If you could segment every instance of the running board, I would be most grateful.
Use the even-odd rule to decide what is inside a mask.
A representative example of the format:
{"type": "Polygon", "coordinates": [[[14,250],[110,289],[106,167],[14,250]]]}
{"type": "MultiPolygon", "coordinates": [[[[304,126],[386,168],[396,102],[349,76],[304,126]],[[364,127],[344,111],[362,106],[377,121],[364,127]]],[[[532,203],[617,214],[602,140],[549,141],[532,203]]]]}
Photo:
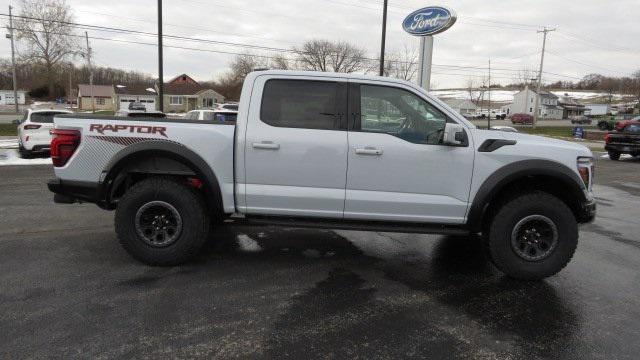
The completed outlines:
{"type": "Polygon", "coordinates": [[[312,228],[342,230],[381,232],[414,233],[464,236],[470,234],[469,230],[460,225],[442,224],[402,223],[375,221],[324,219],[271,216],[255,216],[247,215],[243,217],[232,217],[225,220],[225,225],[240,226],[270,226],[300,228],[312,228]]]}

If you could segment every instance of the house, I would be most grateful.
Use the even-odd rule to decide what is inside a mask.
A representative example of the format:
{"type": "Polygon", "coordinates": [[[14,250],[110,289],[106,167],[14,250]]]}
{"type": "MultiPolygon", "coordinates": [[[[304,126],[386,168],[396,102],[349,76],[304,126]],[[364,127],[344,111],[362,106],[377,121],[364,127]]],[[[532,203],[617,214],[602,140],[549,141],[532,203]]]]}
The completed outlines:
{"type": "Polygon", "coordinates": [[[566,94],[558,99],[558,105],[563,108],[563,119],[568,119],[569,117],[578,116],[584,115],[585,111],[585,106],[579,103],[573,98],[571,98],[568,94],[564,93],[566,94]]]}
{"type": "Polygon", "coordinates": [[[585,106],[585,110],[584,115],[593,116],[598,116],[611,114],[612,110],[611,106],[608,104],[586,104],[585,106]]]}
{"type": "Polygon", "coordinates": [[[442,99],[445,103],[455,110],[455,111],[464,116],[474,116],[478,108],[472,101],[465,99],[442,99]]]}
{"type": "Polygon", "coordinates": [[[194,109],[214,107],[218,103],[222,103],[226,100],[223,96],[211,89],[202,85],[186,74],[183,74],[176,77],[164,85],[164,107],[163,112],[187,112],[194,109]]]}
{"type": "Polygon", "coordinates": [[[156,90],[147,86],[142,85],[138,86],[132,86],[116,85],[115,88],[116,100],[116,104],[118,104],[118,110],[127,110],[130,104],[135,102],[144,104],[147,111],[155,111],[158,96],[156,90]]]}
{"type": "Polygon", "coordinates": [[[114,87],[111,85],[100,85],[78,84],[78,108],[81,110],[116,110],[114,105],[115,97],[114,87]],[[91,98],[94,97],[94,102],[92,107],[91,98]]]}
{"type": "MultiPolygon", "coordinates": [[[[12,89],[10,90],[0,90],[0,105],[15,105],[14,91],[12,89]]],[[[18,90],[17,92],[18,102],[19,105],[24,105],[26,102],[26,91],[22,90],[18,90]]]]}
{"type": "Polygon", "coordinates": [[[506,112],[507,116],[511,116],[513,114],[520,113],[533,115],[536,102],[536,99],[539,99],[538,107],[539,105],[538,114],[541,119],[559,120],[563,118],[563,113],[564,109],[558,105],[558,97],[555,95],[547,91],[540,91],[540,94],[526,86],[525,89],[515,94],[513,103],[504,106],[500,108],[506,112]]]}

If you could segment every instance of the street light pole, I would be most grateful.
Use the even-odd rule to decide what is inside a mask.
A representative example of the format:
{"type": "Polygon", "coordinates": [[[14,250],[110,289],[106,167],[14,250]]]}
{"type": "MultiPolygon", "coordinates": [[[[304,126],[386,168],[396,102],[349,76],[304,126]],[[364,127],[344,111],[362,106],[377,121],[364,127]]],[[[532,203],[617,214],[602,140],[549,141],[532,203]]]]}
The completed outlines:
{"type": "Polygon", "coordinates": [[[158,85],[159,107],[159,111],[164,112],[164,102],[163,63],[163,44],[162,21],[162,0],[158,0],[158,63],[158,85]]]}
{"type": "Polygon", "coordinates": [[[384,0],[383,9],[382,35],[381,40],[380,66],[379,73],[380,76],[384,76],[384,64],[385,50],[386,34],[387,12],[388,4],[388,0],[384,0]]]}
{"type": "Polygon", "coordinates": [[[15,57],[14,32],[12,18],[12,7],[13,6],[9,5],[9,33],[8,37],[10,38],[11,46],[12,75],[13,87],[14,98],[15,108],[16,113],[19,113],[19,104],[17,92],[17,79],[15,57]]]}

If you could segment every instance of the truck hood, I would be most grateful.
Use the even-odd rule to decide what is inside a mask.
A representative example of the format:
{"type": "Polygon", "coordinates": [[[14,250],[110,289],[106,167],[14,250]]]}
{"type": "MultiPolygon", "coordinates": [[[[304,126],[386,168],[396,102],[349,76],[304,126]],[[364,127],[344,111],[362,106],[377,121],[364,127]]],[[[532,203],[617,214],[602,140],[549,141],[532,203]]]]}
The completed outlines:
{"type": "Polygon", "coordinates": [[[571,151],[576,152],[580,156],[592,157],[593,155],[591,151],[586,146],[573,142],[547,137],[520,133],[502,132],[503,138],[510,140],[516,140],[519,144],[543,147],[555,148],[562,151],[571,151]]]}

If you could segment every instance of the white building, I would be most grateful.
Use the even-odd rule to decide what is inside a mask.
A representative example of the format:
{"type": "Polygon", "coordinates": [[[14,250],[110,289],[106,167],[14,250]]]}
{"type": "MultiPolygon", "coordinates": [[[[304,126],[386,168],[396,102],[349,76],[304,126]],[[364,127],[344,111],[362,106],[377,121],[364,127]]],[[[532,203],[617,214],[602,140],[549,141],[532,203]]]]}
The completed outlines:
{"type": "Polygon", "coordinates": [[[465,99],[441,99],[448,105],[461,115],[466,116],[474,116],[478,108],[472,101],[465,99]]]}
{"type": "MultiPolygon", "coordinates": [[[[0,90],[0,105],[15,105],[14,93],[13,90],[0,90]]],[[[17,91],[18,99],[18,104],[23,105],[26,103],[26,91],[20,90],[17,91]]]]}
{"type": "Polygon", "coordinates": [[[501,109],[505,111],[508,117],[516,113],[533,115],[536,101],[539,96],[539,104],[538,114],[540,118],[545,119],[559,120],[563,118],[563,108],[558,105],[558,96],[546,91],[541,91],[539,95],[534,91],[525,86],[525,89],[515,94],[514,97],[513,103],[503,106],[501,109]]]}
{"type": "Polygon", "coordinates": [[[585,107],[585,115],[594,116],[605,115],[610,114],[612,110],[609,104],[586,104],[585,107]]]}

